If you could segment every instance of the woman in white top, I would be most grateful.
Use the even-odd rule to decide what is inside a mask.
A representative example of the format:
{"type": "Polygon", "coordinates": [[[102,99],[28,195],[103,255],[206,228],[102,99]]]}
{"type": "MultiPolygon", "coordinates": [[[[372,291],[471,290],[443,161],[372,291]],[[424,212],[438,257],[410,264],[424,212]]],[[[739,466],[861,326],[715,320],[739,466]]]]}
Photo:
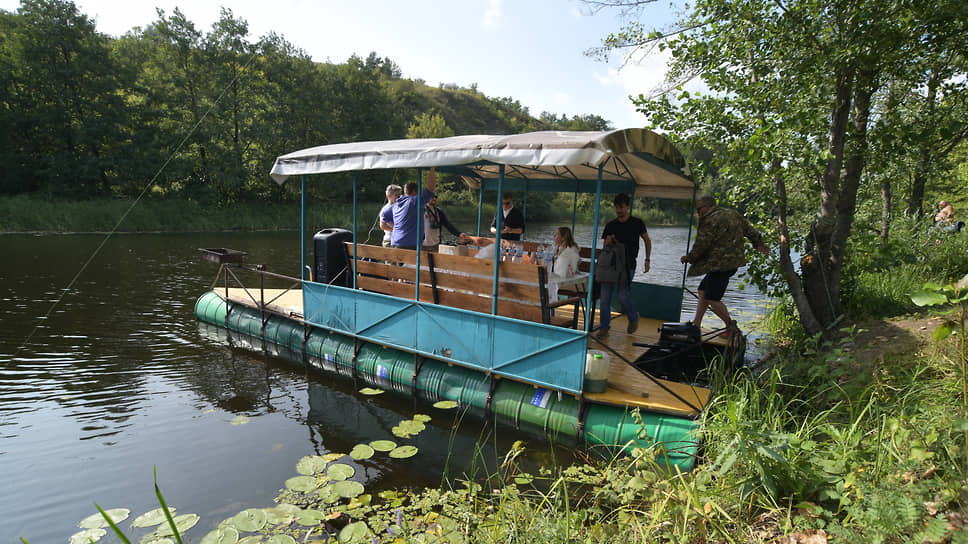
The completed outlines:
{"type": "Polygon", "coordinates": [[[554,258],[551,272],[548,283],[550,300],[557,300],[557,295],[559,283],[562,279],[571,277],[577,274],[580,260],[579,247],[575,241],[570,228],[566,227],[558,227],[555,232],[553,249],[554,258]]]}

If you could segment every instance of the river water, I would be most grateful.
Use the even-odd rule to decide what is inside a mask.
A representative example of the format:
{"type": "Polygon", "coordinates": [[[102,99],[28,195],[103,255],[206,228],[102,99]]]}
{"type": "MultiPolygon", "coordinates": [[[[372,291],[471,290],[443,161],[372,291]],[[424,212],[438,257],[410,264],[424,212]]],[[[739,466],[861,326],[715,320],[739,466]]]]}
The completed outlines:
{"type": "MultiPolygon", "coordinates": [[[[422,412],[434,418],[413,443],[422,450],[416,457],[392,463],[372,459],[356,463],[357,477],[368,489],[437,486],[444,477],[493,471],[514,440],[528,440],[531,465],[571,461],[572,449],[512,429],[488,426],[481,420],[435,409],[408,397],[387,393],[374,397],[356,393],[364,384],[328,375],[309,374],[297,364],[229,346],[216,329],[197,323],[192,310],[196,298],[210,287],[217,267],[202,259],[197,247],[226,247],[249,252],[249,263],[265,263],[271,271],[298,276],[299,236],[291,233],[264,233],[113,236],[105,242],[99,235],[44,236],[10,235],[0,237],[6,261],[0,269],[0,477],[0,542],[66,542],[79,520],[95,512],[94,501],[105,508],[128,507],[134,516],[157,507],[152,485],[154,468],[167,501],[182,513],[198,513],[203,521],[188,533],[186,542],[196,542],[220,521],[247,507],[268,507],[303,455],[348,452],[356,443],[395,438],[389,430],[400,421],[422,412]]],[[[679,286],[686,228],[653,228],[653,271],[636,279],[679,286]]],[[[762,295],[731,289],[726,302],[743,323],[762,313],[762,295]]],[[[552,227],[531,227],[529,239],[551,240],[552,227]]],[[[577,237],[584,246],[591,240],[591,229],[578,228],[577,237]]],[[[687,294],[683,319],[691,318],[695,302],[687,294]]],[[[699,280],[688,280],[693,292],[699,280]]],[[[110,535],[101,542],[116,542],[110,535]]]]}

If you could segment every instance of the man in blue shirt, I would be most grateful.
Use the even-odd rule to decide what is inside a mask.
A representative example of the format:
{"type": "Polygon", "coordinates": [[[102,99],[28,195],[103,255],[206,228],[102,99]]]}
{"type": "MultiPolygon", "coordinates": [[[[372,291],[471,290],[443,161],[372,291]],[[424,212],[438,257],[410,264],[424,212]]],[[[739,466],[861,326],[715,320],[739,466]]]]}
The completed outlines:
{"type": "MultiPolygon", "coordinates": [[[[383,212],[381,216],[381,222],[392,224],[391,247],[416,250],[423,240],[418,238],[418,231],[422,217],[420,210],[422,206],[418,206],[418,183],[411,182],[406,185],[405,190],[406,194],[398,198],[391,207],[383,212]]],[[[420,195],[420,202],[423,206],[430,201],[435,195],[434,191],[436,182],[435,168],[430,168],[427,184],[420,195]]]]}

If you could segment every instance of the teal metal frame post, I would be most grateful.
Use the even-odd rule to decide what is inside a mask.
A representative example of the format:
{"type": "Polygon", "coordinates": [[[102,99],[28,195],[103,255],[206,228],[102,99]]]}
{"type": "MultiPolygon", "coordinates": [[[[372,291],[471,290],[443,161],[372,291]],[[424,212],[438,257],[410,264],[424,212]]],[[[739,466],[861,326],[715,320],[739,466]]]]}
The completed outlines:
{"type": "Polygon", "coordinates": [[[417,168],[417,208],[418,212],[416,248],[415,291],[414,300],[419,302],[420,280],[420,271],[423,236],[424,210],[422,200],[422,178],[423,168],[417,168]]]}
{"type": "Polygon", "coordinates": [[[501,248],[501,233],[503,226],[503,210],[501,206],[501,201],[503,197],[503,185],[505,169],[505,165],[501,164],[499,167],[497,193],[497,210],[495,218],[496,225],[495,242],[493,279],[492,290],[492,315],[497,315],[499,283],[499,272],[501,248]]]}
{"type": "Polygon", "coordinates": [[[481,236],[481,224],[482,214],[483,200],[484,184],[482,181],[479,191],[478,206],[477,223],[477,227],[476,236],[481,236]]]}
{"type": "Polygon", "coordinates": [[[590,325],[594,315],[593,299],[592,295],[594,287],[595,275],[595,266],[597,250],[598,232],[600,205],[601,201],[602,179],[603,165],[600,164],[598,168],[598,176],[596,190],[594,213],[593,236],[591,246],[591,256],[588,287],[586,295],[586,306],[588,314],[592,318],[586,317],[584,324],[585,332],[590,332],[590,325]]]}
{"type": "Polygon", "coordinates": [[[357,216],[358,196],[358,172],[354,172],[353,179],[353,216],[352,220],[353,230],[353,280],[353,288],[357,289],[357,245],[358,247],[357,240],[358,220],[357,216]]]}
{"type": "Polygon", "coordinates": [[[301,272],[300,277],[302,281],[306,281],[306,203],[306,177],[304,174],[301,178],[301,209],[300,234],[301,272]]]}

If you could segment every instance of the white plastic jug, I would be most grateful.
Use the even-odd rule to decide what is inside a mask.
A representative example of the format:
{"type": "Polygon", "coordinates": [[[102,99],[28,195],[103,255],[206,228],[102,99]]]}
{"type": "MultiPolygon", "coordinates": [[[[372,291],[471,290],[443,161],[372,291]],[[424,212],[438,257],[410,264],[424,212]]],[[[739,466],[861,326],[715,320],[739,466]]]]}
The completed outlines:
{"type": "Polygon", "coordinates": [[[588,350],[586,357],[584,391],[590,393],[602,393],[607,390],[609,367],[609,358],[607,353],[595,350],[588,350]]]}

